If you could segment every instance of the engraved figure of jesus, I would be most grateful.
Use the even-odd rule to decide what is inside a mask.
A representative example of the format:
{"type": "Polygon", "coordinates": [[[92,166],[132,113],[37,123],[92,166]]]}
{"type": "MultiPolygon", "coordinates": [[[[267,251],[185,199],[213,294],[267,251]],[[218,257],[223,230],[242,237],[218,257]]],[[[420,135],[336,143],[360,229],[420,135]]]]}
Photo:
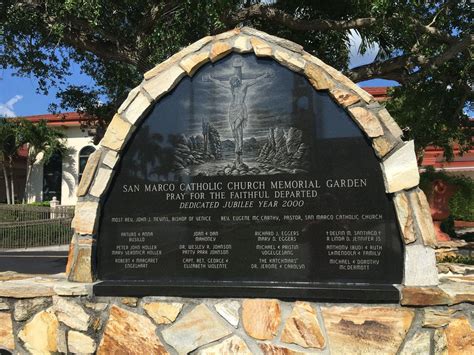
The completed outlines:
{"type": "Polygon", "coordinates": [[[245,100],[247,93],[249,87],[259,83],[259,79],[266,77],[270,77],[272,73],[268,72],[249,79],[243,79],[241,70],[242,62],[237,57],[233,64],[236,73],[227,78],[215,78],[210,75],[203,77],[203,81],[210,81],[221,87],[230,89],[232,95],[232,99],[229,105],[228,112],[228,121],[234,139],[235,149],[235,156],[236,154],[234,165],[238,167],[244,164],[242,159],[243,143],[243,133],[248,121],[248,115],[245,100]]]}

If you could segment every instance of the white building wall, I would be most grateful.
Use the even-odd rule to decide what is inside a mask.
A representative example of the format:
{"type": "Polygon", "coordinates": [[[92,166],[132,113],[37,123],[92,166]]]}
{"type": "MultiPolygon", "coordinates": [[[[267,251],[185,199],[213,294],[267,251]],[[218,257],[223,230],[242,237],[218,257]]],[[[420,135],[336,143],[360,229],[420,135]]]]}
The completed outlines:
{"type": "MultiPolygon", "coordinates": [[[[88,136],[87,132],[82,132],[81,127],[70,126],[61,128],[66,135],[67,138],[65,143],[68,149],[67,153],[63,156],[62,165],[61,205],[73,205],[77,202],[76,192],[78,183],[79,167],[79,153],[83,147],[90,146],[97,148],[92,142],[92,137],[88,136]]],[[[38,156],[32,172],[28,189],[28,202],[37,202],[42,201],[43,179],[43,164],[42,157],[38,156]]]]}

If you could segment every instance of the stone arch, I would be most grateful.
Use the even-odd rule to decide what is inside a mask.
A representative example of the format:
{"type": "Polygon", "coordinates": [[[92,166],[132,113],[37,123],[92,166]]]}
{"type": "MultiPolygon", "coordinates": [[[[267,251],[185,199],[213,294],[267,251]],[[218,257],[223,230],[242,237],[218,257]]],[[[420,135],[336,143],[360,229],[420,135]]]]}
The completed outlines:
{"type": "Polygon", "coordinates": [[[405,246],[404,286],[425,286],[438,284],[434,252],[436,241],[427,201],[422,191],[418,188],[419,176],[413,141],[406,142],[402,140],[402,131],[385,108],[370,95],[338,71],[308,53],[298,44],[248,27],[244,27],[213,36],[207,36],[185,48],[146,73],[141,84],[131,91],[114,116],[97,150],[90,156],[78,190],[78,200],[72,225],[75,231],[71,245],[68,265],[69,279],[73,281],[91,282],[94,278],[93,261],[94,237],[97,233],[101,199],[105,196],[114,174],[116,165],[134,130],[154,105],[186,76],[192,76],[206,62],[215,62],[232,52],[241,53],[253,53],[258,57],[270,57],[285,67],[306,77],[315,90],[327,92],[337,104],[345,110],[371,142],[374,151],[380,162],[386,191],[394,200],[400,230],[405,246]]]}

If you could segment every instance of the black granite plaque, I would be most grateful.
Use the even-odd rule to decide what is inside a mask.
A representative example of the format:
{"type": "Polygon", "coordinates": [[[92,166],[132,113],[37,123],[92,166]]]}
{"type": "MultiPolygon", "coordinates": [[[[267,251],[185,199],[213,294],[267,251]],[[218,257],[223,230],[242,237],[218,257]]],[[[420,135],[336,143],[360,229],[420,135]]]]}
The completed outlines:
{"type": "Polygon", "coordinates": [[[207,64],[192,77],[183,79],[171,93],[159,101],[134,134],[119,163],[118,170],[103,204],[98,240],[98,275],[103,282],[95,286],[96,294],[263,297],[380,301],[397,301],[399,293],[391,285],[401,283],[403,255],[393,204],[385,193],[380,165],[369,143],[348,115],[324,92],[316,92],[305,78],[270,60],[248,55],[233,54],[214,64],[207,64]]]}

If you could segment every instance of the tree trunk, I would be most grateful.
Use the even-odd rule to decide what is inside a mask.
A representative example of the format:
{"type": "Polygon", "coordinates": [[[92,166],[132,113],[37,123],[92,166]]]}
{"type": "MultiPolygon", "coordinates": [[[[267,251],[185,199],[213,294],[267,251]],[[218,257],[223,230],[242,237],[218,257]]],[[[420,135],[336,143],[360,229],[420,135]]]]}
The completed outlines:
{"type": "Polygon", "coordinates": [[[33,166],[34,162],[28,156],[27,163],[27,172],[25,182],[24,195],[23,199],[23,203],[27,203],[28,201],[28,191],[29,183],[33,166]]]}
{"type": "Polygon", "coordinates": [[[11,204],[11,198],[10,187],[7,170],[5,164],[2,164],[2,168],[5,182],[5,191],[7,200],[7,204],[11,204]]]}
{"type": "Polygon", "coordinates": [[[15,192],[14,179],[13,162],[11,158],[9,162],[10,177],[11,195],[11,204],[15,204],[15,192]]]}

